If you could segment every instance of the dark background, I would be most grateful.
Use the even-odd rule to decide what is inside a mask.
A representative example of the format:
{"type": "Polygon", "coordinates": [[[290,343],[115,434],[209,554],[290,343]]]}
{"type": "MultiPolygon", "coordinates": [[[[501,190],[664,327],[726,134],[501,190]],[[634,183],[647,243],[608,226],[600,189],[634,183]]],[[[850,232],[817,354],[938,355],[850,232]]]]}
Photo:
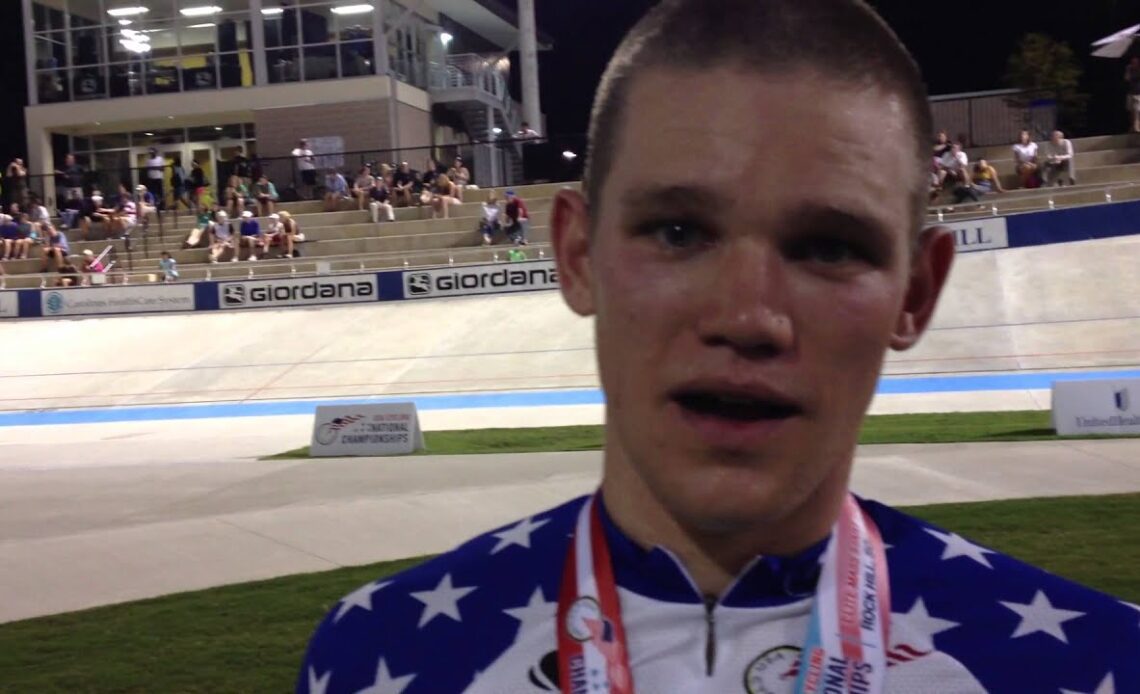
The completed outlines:
{"type": "MultiPolygon", "coordinates": [[[[1068,43],[1081,58],[1084,71],[1082,90],[1090,95],[1087,123],[1082,129],[1060,124],[1074,135],[1121,132],[1128,126],[1124,108],[1123,61],[1088,57],[1091,42],[1140,21],[1140,0],[987,0],[960,0],[951,4],[924,0],[871,0],[913,53],[925,74],[932,95],[1003,88],[1006,61],[1022,35],[1038,31],[1068,43]]],[[[540,54],[543,110],[548,116],[548,134],[577,134],[585,131],[595,88],[608,59],[626,31],[656,0],[536,0],[539,26],[555,43],[554,49],[540,54]]],[[[23,107],[27,103],[21,14],[17,0],[0,0],[0,162],[24,154],[23,107]]]]}

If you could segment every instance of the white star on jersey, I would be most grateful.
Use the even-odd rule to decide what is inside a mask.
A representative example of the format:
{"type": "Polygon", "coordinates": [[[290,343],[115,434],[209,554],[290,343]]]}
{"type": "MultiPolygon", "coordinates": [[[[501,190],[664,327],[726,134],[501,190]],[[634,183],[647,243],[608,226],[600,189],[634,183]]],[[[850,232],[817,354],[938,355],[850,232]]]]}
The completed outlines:
{"type": "Polygon", "coordinates": [[[1112,673],[1110,671],[1094,691],[1089,693],[1079,692],[1073,690],[1063,689],[1061,690],[1061,694],[1115,694],[1115,687],[1112,673]]]}
{"type": "Polygon", "coordinates": [[[535,588],[526,606],[505,609],[502,611],[520,622],[520,631],[525,631],[555,616],[557,604],[553,602],[547,602],[544,597],[541,586],[535,588]]]}
{"type": "Polygon", "coordinates": [[[1068,640],[1061,624],[1065,622],[1084,616],[1083,612],[1055,608],[1042,590],[1038,590],[1031,602],[1027,604],[999,601],[1001,605],[1015,612],[1021,617],[1021,621],[1010,638],[1017,638],[1039,632],[1045,633],[1068,645],[1068,640]]]}
{"type": "Polygon", "coordinates": [[[436,588],[429,591],[413,592],[409,595],[422,603],[425,607],[418,625],[421,629],[428,623],[437,616],[444,615],[458,622],[462,621],[458,607],[458,601],[476,589],[476,587],[453,587],[450,574],[445,574],[436,588]]]}
{"type": "Polygon", "coordinates": [[[391,581],[381,582],[377,581],[363,586],[347,596],[342,600],[339,608],[333,619],[334,623],[339,621],[345,614],[355,607],[359,607],[364,609],[370,611],[372,607],[372,595],[376,592],[385,587],[390,585],[391,581]]]}
{"type": "Polygon", "coordinates": [[[958,557],[966,557],[988,568],[994,569],[985,555],[989,553],[997,553],[992,550],[987,549],[974,544],[954,533],[945,533],[929,528],[924,528],[925,531],[946,544],[941,558],[943,561],[958,557]]]}
{"type": "Polygon", "coordinates": [[[536,522],[531,518],[527,518],[510,528],[492,535],[499,540],[489,554],[493,555],[508,547],[515,545],[528,549],[530,548],[530,534],[550,521],[545,519],[536,522]]]}
{"type": "Polygon", "coordinates": [[[897,619],[906,622],[911,635],[911,646],[922,651],[934,651],[933,637],[938,634],[960,626],[959,623],[930,616],[921,596],[907,613],[892,613],[892,619],[897,619]]]}
{"type": "Polygon", "coordinates": [[[308,684],[310,694],[325,694],[332,673],[331,669],[322,676],[318,678],[314,668],[310,667],[308,671],[308,684]]]}
{"type": "Polygon", "coordinates": [[[356,694],[401,694],[404,690],[417,675],[411,674],[393,678],[390,673],[383,657],[381,657],[378,663],[375,679],[372,685],[361,690],[356,694]]]}

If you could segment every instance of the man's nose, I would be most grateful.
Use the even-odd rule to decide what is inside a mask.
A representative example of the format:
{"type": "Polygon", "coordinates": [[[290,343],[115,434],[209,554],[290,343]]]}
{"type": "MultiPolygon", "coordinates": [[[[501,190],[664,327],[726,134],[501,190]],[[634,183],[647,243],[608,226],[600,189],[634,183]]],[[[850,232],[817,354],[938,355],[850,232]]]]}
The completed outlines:
{"type": "Polygon", "coordinates": [[[709,283],[709,295],[698,324],[698,331],[703,343],[712,346],[726,346],[747,357],[773,357],[792,350],[795,343],[795,333],[789,305],[788,268],[778,249],[771,241],[764,239],[746,239],[722,248],[709,283]]]}

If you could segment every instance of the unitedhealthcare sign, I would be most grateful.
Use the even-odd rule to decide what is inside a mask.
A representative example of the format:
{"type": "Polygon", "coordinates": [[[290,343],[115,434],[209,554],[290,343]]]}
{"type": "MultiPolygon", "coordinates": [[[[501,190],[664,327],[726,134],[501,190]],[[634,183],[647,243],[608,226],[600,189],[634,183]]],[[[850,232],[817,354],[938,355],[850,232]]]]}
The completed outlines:
{"type": "Polygon", "coordinates": [[[1058,435],[1113,434],[1140,434],[1140,379],[1100,380],[1054,382],[1052,391],[1053,401],[1053,422],[1058,435]]]}

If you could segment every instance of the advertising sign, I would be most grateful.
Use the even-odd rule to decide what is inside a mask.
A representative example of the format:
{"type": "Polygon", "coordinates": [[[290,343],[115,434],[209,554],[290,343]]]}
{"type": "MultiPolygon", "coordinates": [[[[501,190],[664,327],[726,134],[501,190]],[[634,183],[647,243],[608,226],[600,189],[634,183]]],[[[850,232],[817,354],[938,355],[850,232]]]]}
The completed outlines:
{"type": "Polygon", "coordinates": [[[16,291],[12,290],[0,290],[0,319],[5,318],[15,318],[19,316],[18,295],[16,291]]]}
{"type": "Polygon", "coordinates": [[[163,285],[111,286],[46,290],[41,292],[42,315],[46,317],[106,314],[123,314],[155,312],[194,311],[195,305],[193,284],[163,285]]]}
{"type": "Polygon", "coordinates": [[[316,411],[309,457],[406,455],[425,448],[415,403],[400,403],[351,406],[319,406],[316,411]]]}
{"type": "Polygon", "coordinates": [[[405,299],[433,298],[506,293],[559,288],[554,260],[458,267],[450,267],[424,270],[404,271],[403,282],[405,299]]]}
{"type": "Polygon", "coordinates": [[[1115,434],[1140,434],[1140,379],[1098,380],[1054,382],[1052,392],[1052,411],[1054,428],[1060,435],[1115,434]]]}
{"type": "Polygon", "coordinates": [[[957,249],[959,253],[1006,248],[1010,247],[1008,235],[1007,222],[1006,217],[994,217],[958,222],[949,222],[942,225],[950,229],[954,234],[957,249]]]}
{"type": "Polygon", "coordinates": [[[359,274],[354,275],[252,280],[218,283],[220,309],[238,309],[301,306],[329,304],[374,302],[378,300],[378,283],[376,274],[359,274]]]}

